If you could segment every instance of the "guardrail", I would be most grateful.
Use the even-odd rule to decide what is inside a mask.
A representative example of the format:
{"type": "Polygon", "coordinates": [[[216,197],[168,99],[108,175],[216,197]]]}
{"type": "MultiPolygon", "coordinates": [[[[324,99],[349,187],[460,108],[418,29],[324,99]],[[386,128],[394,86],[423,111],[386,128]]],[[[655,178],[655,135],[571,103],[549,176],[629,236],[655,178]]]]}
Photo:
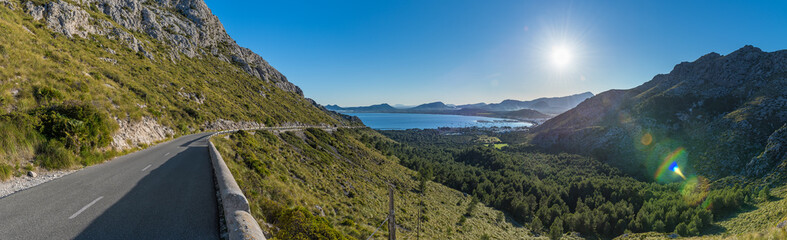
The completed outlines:
{"type": "Polygon", "coordinates": [[[250,209],[248,201],[239,187],[228,167],[210,139],[214,135],[219,134],[237,131],[238,130],[232,130],[228,131],[222,131],[214,133],[208,136],[208,142],[210,155],[219,192],[219,196],[227,228],[228,235],[228,239],[233,240],[266,240],[259,225],[250,213],[250,209]]]}

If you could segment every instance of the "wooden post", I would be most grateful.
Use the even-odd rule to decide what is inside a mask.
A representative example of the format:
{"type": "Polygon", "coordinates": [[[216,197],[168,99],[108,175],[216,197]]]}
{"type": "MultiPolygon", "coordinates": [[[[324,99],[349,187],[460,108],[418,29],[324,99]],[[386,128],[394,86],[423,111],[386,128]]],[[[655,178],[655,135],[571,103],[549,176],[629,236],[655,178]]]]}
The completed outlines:
{"type": "Polygon", "coordinates": [[[396,238],[396,228],[394,210],[394,190],[393,186],[389,186],[389,222],[388,220],[389,227],[389,240],[395,240],[396,238]]]}
{"type": "Polygon", "coordinates": [[[420,233],[421,221],[422,207],[419,201],[418,211],[418,215],[417,219],[418,223],[417,228],[417,234],[416,239],[419,240],[420,240],[420,233]]]}

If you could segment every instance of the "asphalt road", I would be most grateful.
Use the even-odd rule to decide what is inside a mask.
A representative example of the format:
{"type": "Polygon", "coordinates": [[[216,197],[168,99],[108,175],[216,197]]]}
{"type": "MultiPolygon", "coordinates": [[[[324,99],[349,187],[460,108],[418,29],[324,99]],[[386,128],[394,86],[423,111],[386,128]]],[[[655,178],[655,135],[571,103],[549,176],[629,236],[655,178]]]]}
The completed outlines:
{"type": "Polygon", "coordinates": [[[8,196],[0,200],[0,239],[219,239],[218,210],[211,164],[207,147],[207,132],[182,137],[150,148],[117,158],[107,163],[89,167],[66,176],[8,196]]]}

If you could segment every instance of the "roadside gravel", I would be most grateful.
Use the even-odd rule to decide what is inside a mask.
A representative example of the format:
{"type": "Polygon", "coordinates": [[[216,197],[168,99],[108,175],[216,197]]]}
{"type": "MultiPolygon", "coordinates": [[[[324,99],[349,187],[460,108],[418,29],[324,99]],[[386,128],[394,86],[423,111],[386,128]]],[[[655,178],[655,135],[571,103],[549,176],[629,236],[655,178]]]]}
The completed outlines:
{"type": "Polygon", "coordinates": [[[61,171],[38,172],[36,177],[30,177],[26,175],[14,178],[10,180],[0,182],[0,199],[19,191],[27,189],[38,185],[61,177],[73,173],[79,170],[59,170],[61,171]]]}

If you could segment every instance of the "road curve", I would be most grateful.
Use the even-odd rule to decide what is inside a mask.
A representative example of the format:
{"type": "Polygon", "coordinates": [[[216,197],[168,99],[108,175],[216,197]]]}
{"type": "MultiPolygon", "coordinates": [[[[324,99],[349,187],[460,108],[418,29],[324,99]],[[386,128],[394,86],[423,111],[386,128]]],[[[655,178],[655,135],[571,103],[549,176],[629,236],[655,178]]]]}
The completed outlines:
{"type": "Polygon", "coordinates": [[[211,133],[201,133],[186,136],[117,158],[109,162],[89,167],[66,176],[8,196],[0,199],[0,239],[219,239],[218,209],[213,177],[213,172],[207,149],[207,136],[211,133]]]}

